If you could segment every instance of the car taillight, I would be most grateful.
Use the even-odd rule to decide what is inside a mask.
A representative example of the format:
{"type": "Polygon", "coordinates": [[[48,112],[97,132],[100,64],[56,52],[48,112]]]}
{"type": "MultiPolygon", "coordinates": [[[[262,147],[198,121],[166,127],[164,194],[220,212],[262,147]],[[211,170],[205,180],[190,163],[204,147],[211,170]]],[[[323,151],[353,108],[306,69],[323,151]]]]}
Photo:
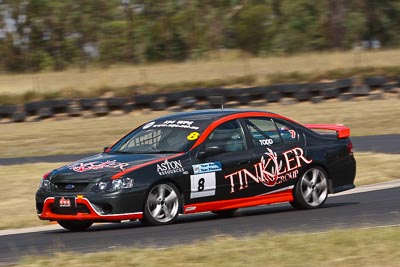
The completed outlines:
{"type": "Polygon", "coordinates": [[[353,144],[350,140],[347,145],[347,148],[348,154],[353,154],[353,144]]]}

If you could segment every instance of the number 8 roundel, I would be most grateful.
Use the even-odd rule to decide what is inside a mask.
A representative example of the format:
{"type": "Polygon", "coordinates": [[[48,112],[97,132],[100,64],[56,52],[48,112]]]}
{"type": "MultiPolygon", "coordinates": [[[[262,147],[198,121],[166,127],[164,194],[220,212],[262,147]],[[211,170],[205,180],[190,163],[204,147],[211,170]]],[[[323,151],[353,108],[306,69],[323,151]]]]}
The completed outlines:
{"type": "Polygon", "coordinates": [[[192,175],[190,176],[191,182],[191,191],[190,198],[196,198],[210,196],[214,196],[215,194],[216,182],[216,176],[215,172],[211,172],[211,173],[198,174],[192,175]]]}

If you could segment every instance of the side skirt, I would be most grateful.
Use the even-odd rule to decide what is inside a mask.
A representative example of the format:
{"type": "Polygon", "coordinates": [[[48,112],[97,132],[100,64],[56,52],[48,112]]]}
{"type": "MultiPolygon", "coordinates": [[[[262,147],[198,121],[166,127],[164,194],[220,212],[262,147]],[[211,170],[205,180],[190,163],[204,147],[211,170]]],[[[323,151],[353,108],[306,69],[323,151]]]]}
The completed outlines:
{"type": "Polygon", "coordinates": [[[252,197],[234,199],[217,201],[200,203],[187,205],[184,206],[184,214],[188,214],[201,212],[222,210],[226,209],[241,208],[261,205],[293,201],[293,186],[290,186],[277,191],[252,197]]]}

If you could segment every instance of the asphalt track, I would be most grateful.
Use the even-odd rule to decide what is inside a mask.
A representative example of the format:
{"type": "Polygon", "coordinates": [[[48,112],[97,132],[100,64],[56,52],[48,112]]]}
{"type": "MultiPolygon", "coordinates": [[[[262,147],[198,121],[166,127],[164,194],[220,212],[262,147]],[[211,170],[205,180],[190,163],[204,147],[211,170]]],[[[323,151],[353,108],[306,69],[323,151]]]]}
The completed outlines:
{"type": "Polygon", "coordinates": [[[397,181],[397,187],[381,190],[330,197],[322,209],[303,211],[294,210],[289,204],[282,204],[241,209],[237,213],[235,217],[227,218],[208,213],[180,216],[176,224],[157,227],[146,227],[137,222],[133,222],[118,224],[98,224],[91,227],[88,231],[76,233],[53,227],[52,230],[19,234],[9,234],[0,236],[0,265],[14,263],[22,256],[49,254],[59,252],[85,252],[104,251],[123,248],[130,246],[140,247],[149,246],[161,248],[179,244],[191,243],[200,240],[206,240],[214,236],[223,235],[228,235],[237,237],[254,235],[268,231],[287,233],[292,232],[315,232],[333,229],[345,229],[359,227],[389,226],[394,225],[400,226],[400,183],[397,181]]]}
{"type": "MultiPolygon", "coordinates": [[[[16,262],[23,256],[48,254],[67,251],[76,252],[91,252],[118,249],[130,246],[142,247],[144,246],[167,247],[171,245],[190,243],[200,240],[206,240],[216,235],[249,236],[268,231],[279,232],[315,232],[333,229],[343,229],[365,227],[381,227],[395,225],[400,227],[400,179],[388,188],[364,192],[358,189],[358,194],[351,190],[340,196],[331,195],[322,209],[303,211],[294,210],[289,204],[283,204],[255,207],[239,210],[234,217],[226,218],[209,213],[181,216],[176,224],[159,227],[144,227],[138,222],[133,222],[118,224],[97,224],[93,226],[86,232],[75,233],[66,231],[55,225],[49,226],[40,231],[14,231],[0,231],[0,265],[8,265],[16,262]]],[[[400,153],[400,135],[378,136],[356,137],[352,138],[356,152],[361,151],[370,151],[384,153],[400,153]]],[[[85,155],[70,155],[57,157],[39,158],[41,163],[45,159],[49,159],[48,162],[76,160],[85,155]]],[[[13,159],[14,164],[27,163],[22,159],[13,159]]],[[[5,162],[2,158],[0,165],[10,164],[11,160],[5,162]]]]}
{"type": "MultiPolygon", "coordinates": [[[[352,137],[351,139],[353,143],[355,152],[375,152],[391,154],[396,154],[400,153],[400,134],[393,134],[389,135],[382,135],[368,136],[352,137]]],[[[11,165],[31,163],[48,162],[48,163],[65,162],[69,162],[73,161],[95,154],[94,152],[90,154],[62,155],[43,156],[31,157],[9,158],[0,158],[0,165],[11,165]]]]}

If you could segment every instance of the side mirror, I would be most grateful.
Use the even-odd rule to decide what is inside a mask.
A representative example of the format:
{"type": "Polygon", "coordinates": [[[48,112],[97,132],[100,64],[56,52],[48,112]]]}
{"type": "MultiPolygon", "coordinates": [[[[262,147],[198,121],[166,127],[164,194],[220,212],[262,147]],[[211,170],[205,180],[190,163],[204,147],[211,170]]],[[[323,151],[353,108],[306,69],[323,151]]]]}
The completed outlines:
{"type": "Polygon", "coordinates": [[[103,148],[103,152],[108,152],[106,151],[110,148],[107,146],[103,148]]]}
{"type": "Polygon", "coordinates": [[[200,159],[204,159],[211,156],[215,156],[224,152],[224,149],[222,147],[218,146],[210,146],[212,147],[208,147],[203,151],[199,152],[198,157],[200,159]]]}

